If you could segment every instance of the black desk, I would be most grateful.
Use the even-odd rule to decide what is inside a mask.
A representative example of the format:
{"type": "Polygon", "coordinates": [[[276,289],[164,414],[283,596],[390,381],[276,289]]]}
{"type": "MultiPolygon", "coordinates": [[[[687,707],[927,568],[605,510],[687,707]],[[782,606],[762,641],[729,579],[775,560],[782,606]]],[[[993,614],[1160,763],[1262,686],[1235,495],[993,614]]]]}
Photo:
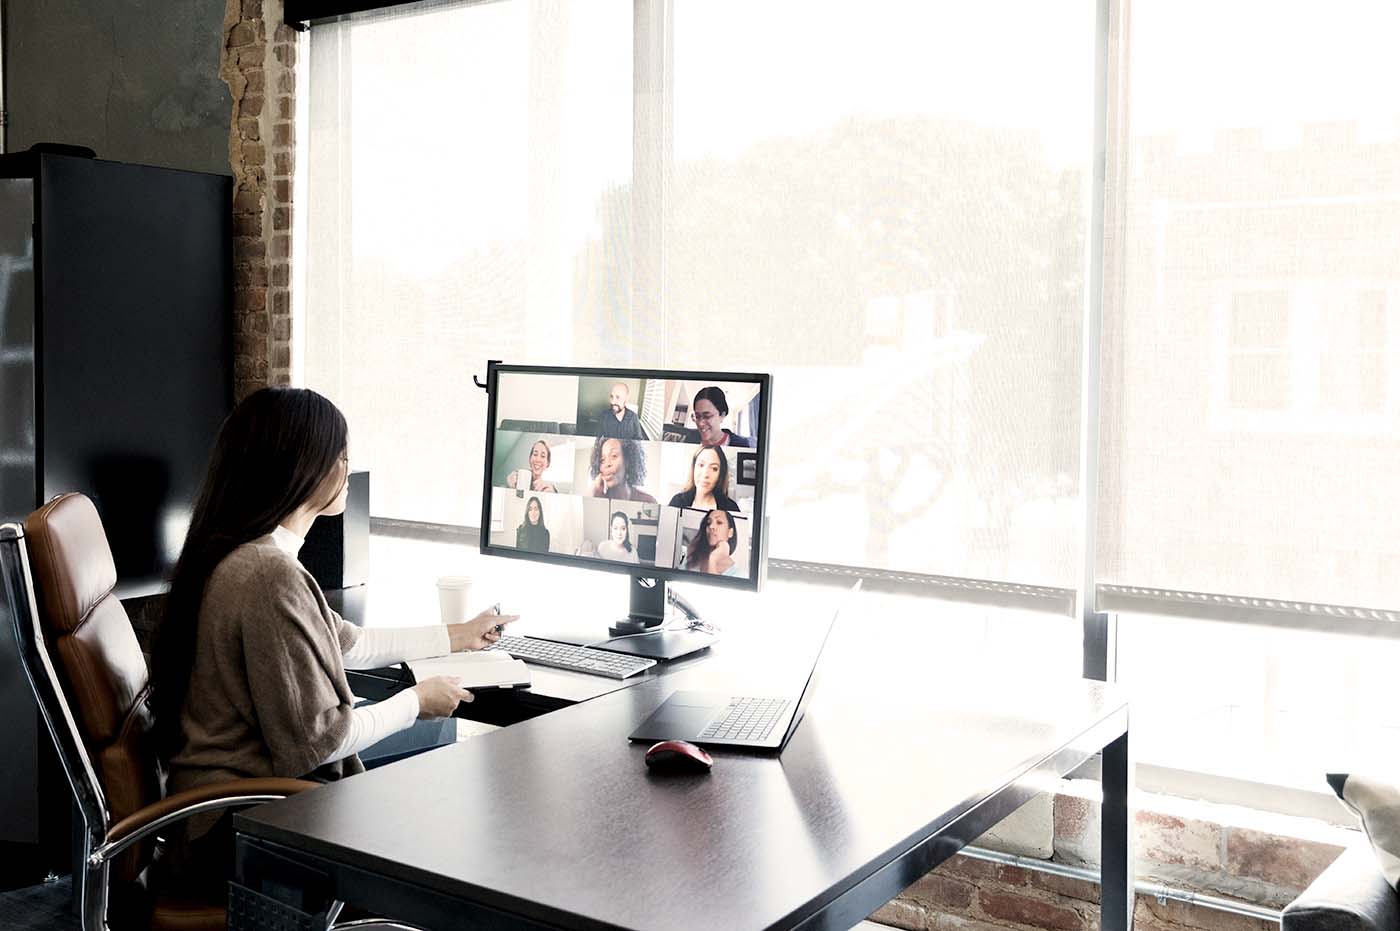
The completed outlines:
{"type": "Polygon", "coordinates": [[[782,758],[717,751],[714,771],[707,776],[657,778],[643,767],[643,747],[624,738],[673,688],[752,683],[805,673],[806,656],[779,661],[770,651],[783,625],[767,624],[742,637],[731,626],[711,657],[583,703],[236,816],[239,880],[315,888],[372,912],[429,927],[632,929],[850,928],[1039,792],[1103,751],[1103,929],[1127,931],[1132,900],[1127,799],[1130,781],[1127,705],[1112,689],[1087,681],[1004,683],[965,656],[936,660],[920,649],[885,650],[862,630],[837,628],[838,657],[782,758]]]}
{"type": "MultiPolygon", "coordinates": [[[[709,649],[681,659],[661,664],[624,681],[556,668],[531,665],[531,687],[517,690],[482,690],[476,693],[476,701],[458,708],[461,716],[505,726],[592,699],[657,678],[694,667],[708,658],[709,649]]],[[[362,627],[385,626],[386,616],[392,617],[403,600],[403,592],[365,586],[326,591],[327,603],[348,621],[362,627]]],[[[403,672],[394,670],[383,676],[374,671],[348,671],[352,689],[357,696],[377,701],[384,699],[404,686],[403,672]]],[[[566,621],[556,621],[542,630],[522,626],[511,631],[549,637],[575,643],[589,643],[607,636],[605,626],[595,620],[591,627],[587,619],[572,626],[566,621]]]]}

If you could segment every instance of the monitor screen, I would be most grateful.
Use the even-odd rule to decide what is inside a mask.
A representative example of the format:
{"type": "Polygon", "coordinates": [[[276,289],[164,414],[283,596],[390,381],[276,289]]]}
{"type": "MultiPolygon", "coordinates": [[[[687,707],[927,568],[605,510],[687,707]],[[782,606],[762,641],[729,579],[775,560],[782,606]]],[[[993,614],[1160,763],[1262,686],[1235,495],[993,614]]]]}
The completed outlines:
{"type": "Polygon", "coordinates": [[[771,379],[767,375],[640,370],[524,367],[492,364],[489,377],[489,407],[481,538],[483,553],[545,560],[660,579],[691,579],[757,589],[763,574],[762,523],[771,379]]]}

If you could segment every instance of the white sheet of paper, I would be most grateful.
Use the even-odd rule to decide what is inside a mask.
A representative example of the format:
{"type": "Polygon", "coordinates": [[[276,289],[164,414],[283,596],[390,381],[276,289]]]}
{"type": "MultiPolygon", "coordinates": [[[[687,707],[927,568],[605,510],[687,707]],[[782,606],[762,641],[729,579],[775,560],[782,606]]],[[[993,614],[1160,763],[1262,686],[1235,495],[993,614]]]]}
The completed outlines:
{"type": "Polygon", "coordinates": [[[510,657],[508,653],[493,651],[475,651],[408,661],[408,665],[417,682],[435,676],[456,676],[462,679],[462,687],[467,689],[503,686],[528,686],[531,681],[529,668],[524,662],[510,657]]]}

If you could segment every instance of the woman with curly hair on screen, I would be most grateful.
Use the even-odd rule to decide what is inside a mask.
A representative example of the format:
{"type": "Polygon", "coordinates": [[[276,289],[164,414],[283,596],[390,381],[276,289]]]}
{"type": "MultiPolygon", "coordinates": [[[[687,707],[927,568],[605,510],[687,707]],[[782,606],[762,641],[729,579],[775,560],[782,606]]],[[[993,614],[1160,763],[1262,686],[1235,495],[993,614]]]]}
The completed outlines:
{"type": "Polygon", "coordinates": [[[592,480],[589,489],[589,496],[648,503],[656,503],[656,499],[638,487],[646,478],[646,464],[641,445],[636,440],[600,437],[595,440],[589,467],[592,480]]]}

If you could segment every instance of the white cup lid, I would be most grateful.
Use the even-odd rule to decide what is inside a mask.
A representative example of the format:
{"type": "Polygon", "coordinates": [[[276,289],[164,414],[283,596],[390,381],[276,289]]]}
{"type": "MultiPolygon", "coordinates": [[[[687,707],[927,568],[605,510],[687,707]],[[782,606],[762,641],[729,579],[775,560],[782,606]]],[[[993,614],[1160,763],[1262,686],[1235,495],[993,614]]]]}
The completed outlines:
{"type": "Polygon", "coordinates": [[[473,579],[469,576],[443,576],[436,581],[439,588],[465,588],[470,586],[473,579]]]}

